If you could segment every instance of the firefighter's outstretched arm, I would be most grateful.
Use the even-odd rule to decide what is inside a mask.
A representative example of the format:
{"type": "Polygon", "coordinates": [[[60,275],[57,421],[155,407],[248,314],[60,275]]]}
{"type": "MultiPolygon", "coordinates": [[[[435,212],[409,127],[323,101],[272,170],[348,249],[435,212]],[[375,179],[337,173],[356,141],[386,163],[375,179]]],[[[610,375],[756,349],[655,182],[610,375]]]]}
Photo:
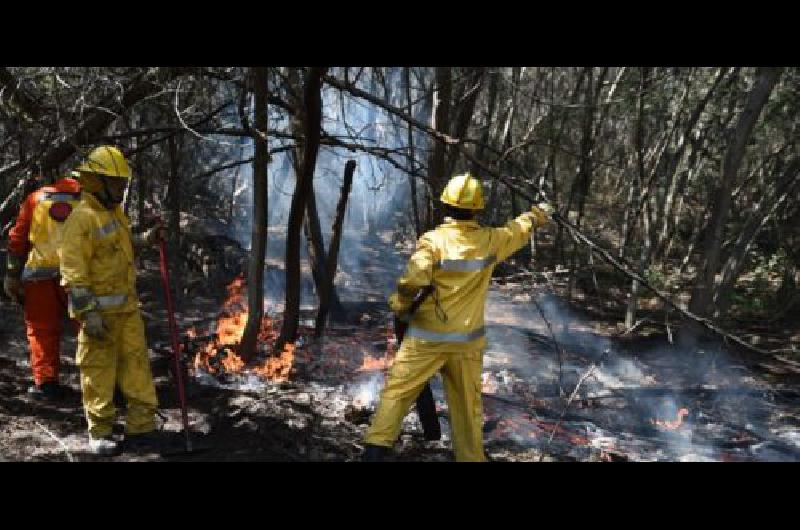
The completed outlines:
{"type": "Polygon", "coordinates": [[[551,206],[545,203],[540,203],[539,205],[533,206],[529,212],[524,212],[516,218],[508,222],[505,226],[495,229],[497,249],[496,251],[497,261],[502,261],[528,243],[531,232],[534,228],[542,227],[547,225],[550,219],[550,215],[553,210],[551,206]]]}
{"type": "Polygon", "coordinates": [[[414,300],[415,295],[422,289],[430,285],[432,281],[433,267],[436,261],[435,250],[427,235],[423,235],[419,240],[415,251],[410,258],[404,273],[398,281],[396,291],[390,296],[389,301],[390,309],[402,317],[409,310],[414,300]]]}

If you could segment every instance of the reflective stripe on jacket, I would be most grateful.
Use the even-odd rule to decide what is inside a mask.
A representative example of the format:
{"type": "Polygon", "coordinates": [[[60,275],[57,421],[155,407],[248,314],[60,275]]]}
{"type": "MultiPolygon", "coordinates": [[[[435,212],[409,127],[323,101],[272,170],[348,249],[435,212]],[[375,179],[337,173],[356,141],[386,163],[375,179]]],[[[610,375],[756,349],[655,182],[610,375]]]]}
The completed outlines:
{"type": "Polygon", "coordinates": [[[80,202],[65,224],[64,231],[64,239],[61,246],[61,269],[62,283],[66,288],[79,287],[88,288],[97,299],[100,309],[106,312],[124,312],[138,309],[138,299],[135,288],[134,254],[128,219],[119,205],[110,211],[101,205],[92,194],[84,191],[80,202]]]}
{"type": "Polygon", "coordinates": [[[435,348],[436,343],[461,343],[467,348],[484,347],[484,308],[493,268],[527,243],[532,229],[540,224],[534,214],[527,212],[499,228],[483,227],[475,221],[459,221],[450,219],[421,237],[402,277],[398,281],[397,290],[389,299],[390,309],[401,314],[408,310],[416,293],[426,285],[435,285],[435,291],[419,307],[412,317],[406,336],[422,345],[427,344],[435,348]]]}

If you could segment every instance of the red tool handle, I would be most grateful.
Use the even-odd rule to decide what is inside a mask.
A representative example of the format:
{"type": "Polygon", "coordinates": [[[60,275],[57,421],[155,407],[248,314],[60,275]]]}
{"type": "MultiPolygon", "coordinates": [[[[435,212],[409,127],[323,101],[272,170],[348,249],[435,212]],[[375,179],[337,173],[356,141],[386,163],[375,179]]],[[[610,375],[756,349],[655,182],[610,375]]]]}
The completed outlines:
{"type": "Polygon", "coordinates": [[[177,327],[174,314],[174,307],[171,295],[169,273],[166,249],[166,243],[162,238],[159,243],[160,257],[160,266],[163,289],[166,301],[169,327],[173,352],[179,397],[182,413],[183,428],[186,439],[187,451],[191,451],[191,441],[189,435],[188,415],[186,405],[183,381],[183,371],[180,362],[180,352],[177,327]]]}

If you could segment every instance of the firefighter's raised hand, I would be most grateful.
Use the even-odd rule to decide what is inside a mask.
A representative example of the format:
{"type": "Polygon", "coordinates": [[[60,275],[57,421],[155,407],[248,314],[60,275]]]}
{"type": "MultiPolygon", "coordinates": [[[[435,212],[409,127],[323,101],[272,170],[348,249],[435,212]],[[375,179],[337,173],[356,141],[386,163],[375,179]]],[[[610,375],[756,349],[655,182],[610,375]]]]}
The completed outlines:
{"type": "Polygon", "coordinates": [[[554,209],[550,204],[545,202],[542,202],[537,205],[532,207],[531,211],[535,216],[537,221],[536,226],[545,226],[549,221],[554,209]]]}
{"type": "Polygon", "coordinates": [[[12,275],[6,275],[4,279],[3,286],[5,294],[14,301],[21,305],[23,302],[23,287],[20,278],[12,275]]]}
{"type": "Polygon", "coordinates": [[[161,241],[166,240],[167,232],[165,227],[162,221],[157,220],[152,227],[145,231],[142,236],[143,241],[147,244],[152,245],[158,245],[161,241]]]}
{"type": "Polygon", "coordinates": [[[104,339],[108,333],[108,328],[100,312],[95,310],[86,313],[84,319],[84,329],[87,335],[93,338],[100,339],[104,339]]]}

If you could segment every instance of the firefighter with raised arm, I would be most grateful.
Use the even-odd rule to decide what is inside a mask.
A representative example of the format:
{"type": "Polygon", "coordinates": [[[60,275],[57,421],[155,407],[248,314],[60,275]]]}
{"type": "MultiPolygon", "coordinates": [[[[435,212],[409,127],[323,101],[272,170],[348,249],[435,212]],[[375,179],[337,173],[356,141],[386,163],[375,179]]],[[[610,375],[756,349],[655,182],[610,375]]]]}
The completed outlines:
{"type": "MultiPolygon", "coordinates": [[[[133,239],[128,220],[120,206],[132,172],[123,154],[114,146],[102,146],[94,149],[77,169],[83,189],[80,201],[65,224],[60,254],[62,283],[68,290],[71,315],[81,323],[76,360],[79,367],[83,403],[89,430],[90,447],[95,454],[114,455],[121,448],[111,435],[116,412],[113,400],[115,386],[119,387],[127,406],[125,433],[125,448],[136,449],[157,445],[155,418],[157,402],[135,282],[133,239]]],[[[153,243],[163,236],[163,227],[158,225],[144,235],[144,242],[153,243]]]]}
{"type": "Polygon", "coordinates": [[[42,186],[28,195],[22,205],[14,226],[9,233],[7,269],[4,281],[4,290],[7,296],[22,306],[30,352],[30,362],[34,383],[27,391],[34,399],[49,399],[61,397],[64,388],[59,383],[60,353],[60,343],[66,315],[67,297],[64,289],[60,286],[58,249],[61,242],[63,229],[66,220],[80,199],[80,185],[74,178],[64,177],[49,185],[42,186]]]}
{"type": "Polygon", "coordinates": [[[365,437],[364,461],[381,461],[399,436],[402,421],[425,384],[437,372],[441,372],[448,406],[455,461],[484,461],[481,392],[482,355],[486,344],[484,324],[484,308],[493,268],[529,242],[531,231],[548,223],[551,208],[544,202],[498,228],[482,227],[474,218],[484,206],[481,182],[468,173],[452,177],[441,196],[445,211],[444,223],[421,236],[394,293],[389,300],[390,307],[400,319],[408,318],[408,311],[417,293],[430,285],[434,290],[411,316],[407,332],[388,375],[378,406],[365,437]]]}

